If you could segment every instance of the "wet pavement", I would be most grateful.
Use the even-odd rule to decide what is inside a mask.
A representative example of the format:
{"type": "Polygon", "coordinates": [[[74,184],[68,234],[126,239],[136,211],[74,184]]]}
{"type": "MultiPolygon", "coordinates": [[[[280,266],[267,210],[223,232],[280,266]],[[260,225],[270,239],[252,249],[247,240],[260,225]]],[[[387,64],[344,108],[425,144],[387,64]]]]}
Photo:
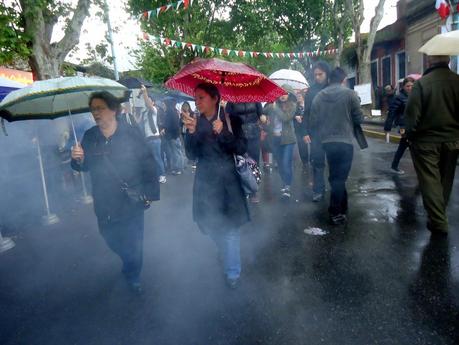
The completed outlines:
{"type": "Polygon", "coordinates": [[[409,154],[404,157],[400,166],[408,173],[395,177],[388,170],[396,146],[369,139],[370,149],[356,154],[348,188],[350,196],[349,224],[346,228],[328,226],[327,203],[310,203],[309,175],[297,168],[292,200],[285,202],[279,199],[279,179],[276,173],[264,176],[261,204],[251,206],[254,221],[243,229],[242,242],[243,271],[241,286],[234,291],[227,288],[218,265],[216,249],[210,239],[201,234],[191,220],[191,192],[193,177],[190,171],[181,176],[169,178],[162,191],[162,200],[146,213],[144,269],[142,279],[145,292],[141,297],[130,294],[120,276],[121,265],[117,257],[108,250],[98,233],[92,207],[74,203],[61,216],[61,223],[49,227],[29,226],[6,233],[16,241],[16,248],[0,255],[0,345],[71,344],[85,345],[144,344],[353,344],[459,344],[459,197],[453,192],[449,213],[451,233],[448,239],[432,241],[425,227],[425,216],[409,154]]]}

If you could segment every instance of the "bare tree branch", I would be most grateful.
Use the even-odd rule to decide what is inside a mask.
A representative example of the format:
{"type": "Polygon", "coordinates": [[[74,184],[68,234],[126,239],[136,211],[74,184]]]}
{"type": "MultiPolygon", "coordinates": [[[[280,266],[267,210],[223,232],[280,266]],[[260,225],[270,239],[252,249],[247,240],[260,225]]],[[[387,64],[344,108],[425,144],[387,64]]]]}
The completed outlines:
{"type": "Polygon", "coordinates": [[[70,52],[73,47],[79,43],[79,39],[81,28],[86,18],[89,14],[89,9],[91,2],[90,0],[79,0],[78,4],[70,21],[66,29],[65,36],[58,42],[54,45],[55,55],[60,61],[64,61],[66,55],[70,52]]]}

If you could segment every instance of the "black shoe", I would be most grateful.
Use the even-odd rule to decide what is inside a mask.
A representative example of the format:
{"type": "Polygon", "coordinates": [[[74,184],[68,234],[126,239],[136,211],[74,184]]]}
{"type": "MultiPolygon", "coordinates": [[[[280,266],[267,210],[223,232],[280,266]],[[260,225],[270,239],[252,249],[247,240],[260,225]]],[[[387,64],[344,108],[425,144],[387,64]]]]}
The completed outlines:
{"type": "Polygon", "coordinates": [[[130,291],[137,295],[141,295],[143,292],[143,290],[140,282],[136,281],[131,281],[133,282],[128,282],[128,286],[130,291]]]}
{"type": "Polygon", "coordinates": [[[236,289],[239,285],[240,280],[239,276],[238,278],[228,278],[227,276],[226,281],[226,283],[228,287],[228,288],[232,289],[236,289]]]}
{"type": "Polygon", "coordinates": [[[397,167],[391,167],[391,171],[396,174],[401,175],[405,174],[405,172],[397,167]]]}
{"type": "Polygon", "coordinates": [[[331,214],[330,219],[330,220],[333,225],[341,225],[346,223],[347,222],[347,218],[345,214],[339,214],[332,216],[331,214]]]}
{"type": "Polygon", "coordinates": [[[323,200],[324,196],[322,193],[317,193],[313,192],[312,197],[312,201],[315,202],[319,202],[323,200]]]}

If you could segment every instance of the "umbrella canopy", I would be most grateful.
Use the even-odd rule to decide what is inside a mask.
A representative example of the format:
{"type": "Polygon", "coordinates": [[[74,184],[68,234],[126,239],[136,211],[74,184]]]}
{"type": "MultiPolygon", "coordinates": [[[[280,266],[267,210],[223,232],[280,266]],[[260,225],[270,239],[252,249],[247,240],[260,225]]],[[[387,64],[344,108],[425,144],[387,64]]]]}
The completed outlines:
{"type": "Polygon", "coordinates": [[[23,84],[6,78],[0,77],[0,101],[8,94],[13,91],[22,88],[26,86],[26,84],[23,84]]]}
{"type": "Polygon", "coordinates": [[[422,46],[419,50],[419,52],[429,55],[442,55],[446,56],[459,55],[459,31],[453,31],[445,33],[436,35],[422,46]]]}
{"type": "Polygon", "coordinates": [[[294,70],[282,69],[270,74],[269,78],[279,85],[282,86],[286,84],[293,88],[295,90],[303,90],[309,88],[309,84],[304,76],[301,72],[294,70]]]}
{"type": "Polygon", "coordinates": [[[254,68],[242,63],[234,63],[214,58],[212,59],[197,59],[185,66],[175,75],[166,82],[166,87],[184,92],[189,95],[194,96],[194,91],[197,85],[201,83],[209,83],[214,85],[219,89],[222,99],[227,101],[236,103],[245,102],[270,102],[287,93],[280,87],[254,68]]]}
{"type": "Polygon", "coordinates": [[[0,116],[11,122],[11,121],[35,119],[52,119],[72,113],[76,113],[89,112],[88,100],[92,92],[101,91],[107,91],[113,94],[121,102],[128,99],[129,93],[126,87],[110,79],[98,78],[70,77],[65,77],[34,82],[33,84],[12,92],[8,94],[0,104],[0,116]]]}
{"type": "Polygon", "coordinates": [[[141,85],[143,85],[147,88],[149,88],[153,87],[153,84],[141,78],[131,77],[127,77],[129,78],[124,78],[121,80],[119,80],[119,83],[125,86],[129,89],[140,89],[141,87],[141,85]]]}

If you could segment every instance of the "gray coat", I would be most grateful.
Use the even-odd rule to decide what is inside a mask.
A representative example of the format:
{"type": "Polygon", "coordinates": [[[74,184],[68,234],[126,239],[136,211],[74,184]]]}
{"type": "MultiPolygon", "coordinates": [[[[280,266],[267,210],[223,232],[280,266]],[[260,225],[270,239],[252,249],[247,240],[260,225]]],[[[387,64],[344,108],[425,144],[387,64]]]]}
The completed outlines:
{"type": "Polygon", "coordinates": [[[339,142],[349,144],[353,144],[354,132],[354,126],[362,123],[363,119],[363,115],[360,105],[360,100],[355,91],[352,90],[339,84],[333,84],[319,92],[312,102],[310,125],[314,133],[318,133],[319,139],[322,143],[333,142],[339,142]]]}

